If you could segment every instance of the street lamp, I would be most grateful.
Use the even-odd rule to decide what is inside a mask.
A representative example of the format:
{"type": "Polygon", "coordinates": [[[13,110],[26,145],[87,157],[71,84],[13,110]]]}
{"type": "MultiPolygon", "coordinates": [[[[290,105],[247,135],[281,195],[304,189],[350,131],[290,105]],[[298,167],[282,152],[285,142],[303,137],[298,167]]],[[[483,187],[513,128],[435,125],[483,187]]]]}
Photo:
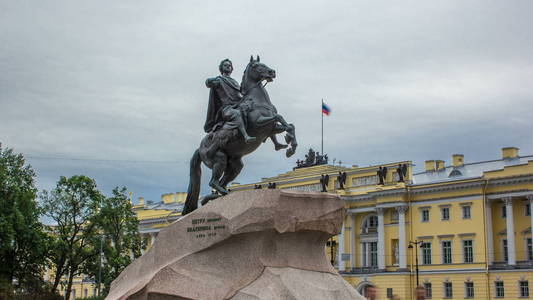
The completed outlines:
{"type": "Polygon", "coordinates": [[[415,240],[413,243],[413,241],[409,241],[409,245],[408,248],[411,249],[415,248],[415,263],[416,277],[416,281],[418,287],[419,285],[419,267],[418,260],[417,247],[419,244],[422,249],[423,247],[423,243],[424,242],[415,240]],[[415,247],[412,246],[415,245],[415,247]]]}
{"type": "Polygon", "coordinates": [[[330,238],[330,241],[328,243],[330,247],[330,260],[333,267],[335,261],[334,252],[334,246],[336,246],[336,242],[332,239],[334,238],[330,238]]]}

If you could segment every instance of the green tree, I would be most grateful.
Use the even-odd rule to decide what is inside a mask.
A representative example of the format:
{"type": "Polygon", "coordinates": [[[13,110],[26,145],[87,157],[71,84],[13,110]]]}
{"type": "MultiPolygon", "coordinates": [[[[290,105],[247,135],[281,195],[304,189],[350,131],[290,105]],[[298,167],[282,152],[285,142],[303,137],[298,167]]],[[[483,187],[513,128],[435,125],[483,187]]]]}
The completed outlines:
{"type": "MultiPolygon", "coordinates": [[[[112,196],[105,199],[102,204],[99,218],[102,236],[102,241],[103,262],[101,269],[103,288],[102,294],[106,295],[109,291],[111,283],[132,261],[132,259],[141,256],[141,247],[142,243],[138,228],[139,223],[128,198],[126,188],[121,188],[117,187],[112,191],[112,196]]],[[[88,261],[86,267],[86,271],[99,282],[100,266],[99,260],[88,261]]]]}
{"type": "Polygon", "coordinates": [[[47,251],[47,237],[39,220],[40,213],[36,199],[36,189],[34,185],[35,174],[31,166],[26,164],[22,154],[15,154],[11,148],[3,149],[0,143],[0,294],[1,298],[10,298],[15,291],[36,292],[44,285],[41,277],[45,267],[47,251]]]}
{"type": "Polygon", "coordinates": [[[70,299],[72,284],[74,277],[81,274],[82,268],[87,261],[98,257],[99,248],[95,246],[94,242],[99,234],[99,208],[104,197],[99,191],[94,180],[85,176],[73,176],[69,178],[62,176],[58,182],[55,189],[50,192],[44,191],[41,196],[43,203],[43,210],[45,215],[52,219],[56,223],[51,227],[52,235],[54,239],[51,255],[51,262],[56,274],[51,288],[56,291],[62,277],[67,275],[67,284],[65,296],[66,300],[70,299]]]}

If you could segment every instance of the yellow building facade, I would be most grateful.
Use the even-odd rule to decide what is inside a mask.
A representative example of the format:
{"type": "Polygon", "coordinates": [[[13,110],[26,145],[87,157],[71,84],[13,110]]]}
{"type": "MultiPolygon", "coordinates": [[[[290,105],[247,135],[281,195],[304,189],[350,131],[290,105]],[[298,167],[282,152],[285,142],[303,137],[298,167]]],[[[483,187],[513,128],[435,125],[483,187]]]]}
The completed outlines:
{"type": "Polygon", "coordinates": [[[301,168],[251,184],[231,186],[232,191],[252,189],[259,184],[263,186],[275,182],[277,188],[307,191],[321,191],[320,179],[322,174],[329,174],[330,180],[326,190],[339,194],[345,201],[347,213],[342,232],[334,241],[328,243],[327,253],[335,255],[332,260],[344,278],[364,295],[366,285],[376,285],[383,300],[395,293],[403,299],[412,299],[412,293],[417,284],[425,286],[428,299],[522,299],[530,297],[530,286],[533,282],[533,255],[531,230],[533,223],[531,208],[533,201],[533,156],[519,156],[517,147],[502,148],[502,155],[499,159],[481,162],[465,163],[463,155],[454,154],[447,166],[443,160],[426,160],[423,172],[413,173],[413,164],[409,161],[398,162],[361,168],[355,166],[348,168],[324,165],[301,168]],[[338,172],[346,172],[346,183],[344,189],[339,189],[338,172]],[[381,167],[387,167],[388,171],[381,185],[377,174],[381,167]],[[405,180],[401,181],[399,173],[405,174],[405,180]],[[406,170],[402,173],[400,165],[406,165],[406,170]]]}

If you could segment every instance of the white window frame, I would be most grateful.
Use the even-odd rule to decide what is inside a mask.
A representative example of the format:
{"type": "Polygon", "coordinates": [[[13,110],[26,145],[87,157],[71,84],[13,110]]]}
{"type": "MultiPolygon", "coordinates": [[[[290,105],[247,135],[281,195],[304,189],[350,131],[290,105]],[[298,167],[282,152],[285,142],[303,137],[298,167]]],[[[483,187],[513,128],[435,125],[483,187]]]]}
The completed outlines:
{"type": "Polygon", "coordinates": [[[379,225],[379,220],[377,215],[375,214],[371,214],[366,216],[361,224],[361,233],[377,233],[377,229],[379,225]],[[376,225],[374,226],[370,226],[371,224],[374,225],[376,225]],[[375,220],[371,222],[371,219],[373,220],[375,220]],[[375,224],[373,224],[374,222],[375,221],[375,224]],[[368,230],[371,229],[373,230],[368,230]]]}
{"type": "Polygon", "coordinates": [[[453,244],[451,240],[442,240],[441,243],[441,255],[442,253],[441,262],[443,264],[452,264],[453,262],[453,244]],[[450,249],[449,258],[449,262],[445,262],[446,259],[445,258],[444,244],[445,242],[449,242],[450,244],[449,251],[450,249]]]}
{"type": "Polygon", "coordinates": [[[451,217],[450,208],[450,206],[443,206],[445,207],[441,207],[441,221],[449,221],[451,217]],[[447,213],[444,212],[446,211],[447,213]]]}
{"type": "Polygon", "coordinates": [[[518,292],[519,298],[529,298],[530,293],[529,286],[529,281],[527,280],[519,280],[518,283],[518,287],[519,291],[518,292]],[[526,283],[527,287],[526,293],[528,294],[526,295],[524,295],[522,287],[522,283],[526,283]]]}
{"type": "Polygon", "coordinates": [[[494,290],[495,294],[494,297],[497,298],[505,298],[505,285],[503,280],[498,280],[500,281],[494,281],[494,290]],[[497,284],[500,283],[502,284],[502,294],[500,297],[498,294],[498,288],[497,284]]]}
{"type": "Polygon", "coordinates": [[[425,223],[430,221],[430,213],[429,208],[424,208],[426,209],[421,209],[421,222],[424,222],[425,223]],[[427,213],[427,220],[424,220],[424,214],[427,213]]]}
{"type": "Polygon", "coordinates": [[[426,247],[421,247],[420,252],[422,265],[429,265],[433,264],[432,253],[432,242],[430,241],[423,241],[421,245],[428,244],[429,244],[429,264],[425,263],[425,253],[426,247]]]}
{"type": "Polygon", "coordinates": [[[475,297],[475,285],[473,281],[466,281],[464,284],[465,290],[464,294],[464,298],[469,299],[474,299],[475,297]],[[471,297],[468,293],[469,287],[466,285],[470,284],[472,285],[471,289],[472,293],[471,297]]]}
{"type": "Polygon", "coordinates": [[[504,262],[508,262],[509,255],[508,254],[508,243],[507,239],[502,239],[501,242],[502,246],[502,250],[503,260],[504,262]]]}
{"type": "Polygon", "coordinates": [[[463,263],[474,263],[474,255],[475,251],[474,244],[474,240],[472,239],[463,239],[461,243],[463,255],[463,263]],[[465,241],[471,241],[471,261],[469,262],[466,261],[466,252],[465,241]]]}
{"type": "Polygon", "coordinates": [[[444,282],[443,283],[443,298],[448,299],[454,298],[453,297],[453,286],[452,282],[448,281],[444,282]],[[450,286],[450,290],[449,288],[450,294],[448,297],[447,293],[447,287],[448,283],[450,286]]]}
{"type": "Polygon", "coordinates": [[[426,299],[431,299],[432,297],[432,283],[430,282],[424,282],[423,284],[425,291],[426,295],[426,299]],[[428,286],[429,284],[429,290],[428,288],[427,284],[428,286]]]}
{"type": "Polygon", "coordinates": [[[472,210],[470,205],[466,205],[462,206],[462,218],[465,219],[471,219],[472,217],[472,210]],[[468,216],[466,216],[465,211],[468,210],[468,216]]]}

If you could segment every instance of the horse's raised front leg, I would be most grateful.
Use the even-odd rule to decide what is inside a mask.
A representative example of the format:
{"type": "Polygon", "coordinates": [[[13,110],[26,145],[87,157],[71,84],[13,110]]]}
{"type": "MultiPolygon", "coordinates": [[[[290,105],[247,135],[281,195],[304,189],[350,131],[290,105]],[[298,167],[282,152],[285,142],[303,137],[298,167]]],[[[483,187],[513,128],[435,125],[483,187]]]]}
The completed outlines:
{"type": "Polygon", "coordinates": [[[277,117],[279,115],[273,115],[269,116],[261,116],[256,120],[256,124],[259,126],[264,126],[270,123],[278,120],[277,117]]]}
{"type": "Polygon", "coordinates": [[[276,134],[272,134],[271,136],[270,134],[270,139],[271,139],[275,147],[275,150],[278,151],[282,149],[284,149],[288,147],[288,145],[286,144],[279,143],[277,139],[276,134]]]}
{"type": "Polygon", "coordinates": [[[276,115],[276,120],[280,122],[285,128],[285,130],[289,130],[289,128],[291,125],[286,122],[282,115],[276,114],[275,117],[276,115]]]}
{"type": "Polygon", "coordinates": [[[275,147],[275,149],[276,151],[287,148],[288,146],[288,145],[278,142],[276,135],[277,134],[284,132],[285,132],[286,129],[285,126],[284,126],[280,124],[276,124],[276,125],[272,131],[272,133],[269,137],[272,141],[275,147]]]}
{"type": "Polygon", "coordinates": [[[288,128],[286,132],[285,139],[286,142],[292,146],[286,151],[286,157],[288,157],[292,156],[295,152],[298,144],[296,138],[295,130],[295,126],[292,124],[288,124],[288,128]]]}

